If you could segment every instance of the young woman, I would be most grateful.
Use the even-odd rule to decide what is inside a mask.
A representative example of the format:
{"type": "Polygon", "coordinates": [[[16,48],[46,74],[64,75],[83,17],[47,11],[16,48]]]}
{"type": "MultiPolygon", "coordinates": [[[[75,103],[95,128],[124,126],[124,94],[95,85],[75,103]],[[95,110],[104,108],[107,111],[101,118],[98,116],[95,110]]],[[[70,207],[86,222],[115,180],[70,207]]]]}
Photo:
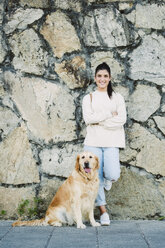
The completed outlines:
{"type": "Polygon", "coordinates": [[[82,107],[83,111],[83,117],[87,127],[87,132],[84,143],[84,150],[93,152],[99,159],[100,166],[99,170],[99,174],[100,184],[98,194],[96,201],[96,206],[98,206],[100,210],[100,219],[101,225],[110,225],[110,219],[105,206],[106,204],[104,188],[109,191],[113,182],[117,181],[120,175],[119,148],[125,148],[125,135],[123,126],[126,121],[126,111],[124,99],[120,94],[115,92],[112,88],[111,81],[111,74],[110,67],[105,63],[101,63],[103,64],[98,65],[95,72],[95,80],[97,87],[96,91],[90,94],[86,95],[83,99],[82,107]]]}

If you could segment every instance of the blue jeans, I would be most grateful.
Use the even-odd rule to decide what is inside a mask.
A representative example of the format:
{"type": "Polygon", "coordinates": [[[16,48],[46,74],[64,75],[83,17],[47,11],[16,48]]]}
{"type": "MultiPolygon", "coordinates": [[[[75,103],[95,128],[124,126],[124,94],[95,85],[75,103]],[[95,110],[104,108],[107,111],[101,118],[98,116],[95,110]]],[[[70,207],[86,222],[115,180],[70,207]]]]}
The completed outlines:
{"type": "Polygon", "coordinates": [[[99,179],[100,181],[98,193],[96,200],[96,206],[101,206],[106,205],[105,195],[104,188],[104,178],[111,181],[117,181],[120,176],[120,171],[119,152],[119,148],[113,147],[100,147],[86,146],[85,144],[84,149],[84,151],[89,151],[96,155],[99,159],[99,166],[100,164],[99,171],[99,179]]]}

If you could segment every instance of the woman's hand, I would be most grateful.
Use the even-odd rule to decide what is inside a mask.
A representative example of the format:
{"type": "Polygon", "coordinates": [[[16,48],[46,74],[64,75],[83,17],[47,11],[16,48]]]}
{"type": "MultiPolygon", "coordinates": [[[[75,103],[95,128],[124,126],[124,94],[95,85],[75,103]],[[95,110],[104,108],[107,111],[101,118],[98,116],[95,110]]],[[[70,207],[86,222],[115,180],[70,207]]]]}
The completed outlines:
{"type": "Polygon", "coordinates": [[[118,113],[116,112],[112,112],[112,115],[113,117],[118,115],[118,113]]]}

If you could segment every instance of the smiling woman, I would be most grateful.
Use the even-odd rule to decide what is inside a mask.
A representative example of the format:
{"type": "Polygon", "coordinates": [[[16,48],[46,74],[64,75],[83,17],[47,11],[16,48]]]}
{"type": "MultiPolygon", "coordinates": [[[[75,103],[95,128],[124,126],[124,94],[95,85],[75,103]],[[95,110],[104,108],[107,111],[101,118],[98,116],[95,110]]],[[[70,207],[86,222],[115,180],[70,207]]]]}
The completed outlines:
{"type": "Polygon", "coordinates": [[[109,82],[111,78],[107,70],[100,70],[96,73],[95,80],[99,91],[107,91],[107,89],[109,82]]]}
{"type": "Polygon", "coordinates": [[[93,152],[99,159],[100,168],[99,169],[99,174],[100,184],[98,194],[96,201],[96,205],[99,207],[101,216],[100,221],[102,225],[110,225],[110,219],[105,207],[106,203],[104,189],[108,190],[112,187],[112,182],[117,181],[120,176],[119,149],[125,147],[125,137],[124,130],[123,126],[126,121],[126,114],[125,103],[123,98],[120,94],[113,91],[111,81],[111,72],[110,67],[105,63],[101,63],[103,64],[98,65],[95,72],[95,80],[97,87],[96,91],[89,94],[84,97],[82,106],[83,110],[83,117],[87,127],[87,134],[84,143],[84,150],[93,152]]]}

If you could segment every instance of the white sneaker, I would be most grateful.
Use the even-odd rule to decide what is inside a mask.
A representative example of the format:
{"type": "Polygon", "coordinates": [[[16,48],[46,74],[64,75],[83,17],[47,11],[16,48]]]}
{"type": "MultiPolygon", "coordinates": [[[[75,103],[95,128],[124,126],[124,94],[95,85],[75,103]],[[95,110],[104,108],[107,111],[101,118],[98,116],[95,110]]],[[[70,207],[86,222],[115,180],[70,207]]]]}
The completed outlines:
{"type": "Polygon", "coordinates": [[[112,185],[112,181],[108,180],[104,178],[104,187],[106,191],[109,191],[111,189],[112,185]]]}
{"type": "Polygon", "coordinates": [[[106,226],[110,225],[110,220],[109,216],[107,212],[103,213],[100,217],[100,221],[101,225],[106,226]]]}

